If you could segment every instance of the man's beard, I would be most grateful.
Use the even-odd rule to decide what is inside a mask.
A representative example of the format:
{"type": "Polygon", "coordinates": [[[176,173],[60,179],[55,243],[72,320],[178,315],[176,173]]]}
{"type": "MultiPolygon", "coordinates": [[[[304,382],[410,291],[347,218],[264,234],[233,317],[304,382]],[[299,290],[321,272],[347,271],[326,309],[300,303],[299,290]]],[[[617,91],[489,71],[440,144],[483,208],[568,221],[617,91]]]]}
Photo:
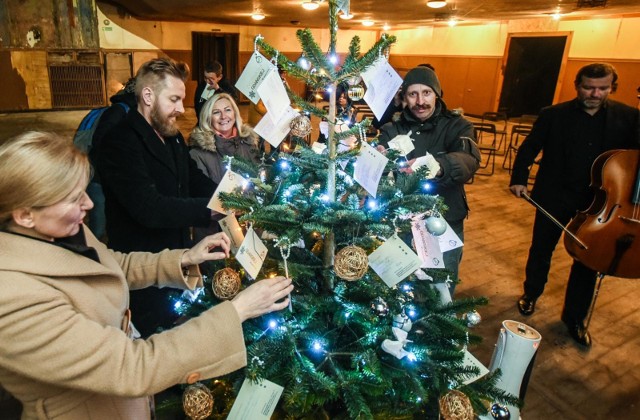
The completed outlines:
{"type": "Polygon", "coordinates": [[[178,127],[177,122],[172,122],[168,119],[173,116],[177,117],[180,113],[174,113],[167,116],[166,117],[162,115],[158,106],[155,103],[152,107],[150,116],[151,120],[151,125],[161,136],[165,137],[169,137],[177,135],[179,131],[178,127]]]}

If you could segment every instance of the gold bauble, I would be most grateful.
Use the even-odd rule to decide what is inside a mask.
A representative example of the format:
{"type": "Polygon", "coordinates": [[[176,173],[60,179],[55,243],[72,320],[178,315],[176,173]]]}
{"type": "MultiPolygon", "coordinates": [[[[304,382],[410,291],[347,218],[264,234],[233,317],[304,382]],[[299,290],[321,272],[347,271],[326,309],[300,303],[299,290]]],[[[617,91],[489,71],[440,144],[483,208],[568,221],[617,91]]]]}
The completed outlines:
{"type": "Polygon", "coordinates": [[[338,252],[335,257],[334,269],[338,277],[348,281],[353,281],[361,279],[368,270],[368,257],[365,250],[359,247],[353,245],[349,245],[338,252]]]}
{"type": "Polygon", "coordinates": [[[185,414],[194,420],[201,420],[210,416],[213,410],[213,396],[209,389],[204,385],[200,383],[196,383],[188,386],[185,390],[182,397],[183,407],[185,414]]]}
{"type": "Polygon", "coordinates": [[[452,390],[440,398],[439,403],[440,413],[443,419],[444,420],[473,420],[475,416],[470,399],[463,392],[456,390],[452,390]]]}
{"type": "Polygon", "coordinates": [[[224,268],[217,271],[214,275],[212,282],[212,287],[213,293],[218,299],[225,300],[231,299],[237,295],[240,289],[241,281],[239,274],[234,270],[230,268],[224,268]]]}
{"type": "Polygon", "coordinates": [[[293,136],[301,138],[304,138],[310,134],[311,130],[311,123],[309,118],[303,115],[297,115],[290,123],[290,131],[293,136]]]}
{"type": "Polygon", "coordinates": [[[353,101],[360,101],[364,96],[365,90],[363,86],[361,85],[356,85],[352,86],[349,86],[347,93],[349,98],[353,101]]]}

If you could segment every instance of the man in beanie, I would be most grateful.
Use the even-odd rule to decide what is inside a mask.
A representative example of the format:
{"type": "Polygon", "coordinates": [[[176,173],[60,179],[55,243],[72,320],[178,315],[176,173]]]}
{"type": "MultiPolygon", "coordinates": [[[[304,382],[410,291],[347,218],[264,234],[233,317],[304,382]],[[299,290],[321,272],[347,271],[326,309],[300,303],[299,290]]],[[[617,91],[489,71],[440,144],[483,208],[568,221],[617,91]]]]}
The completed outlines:
{"type": "MultiPolygon", "coordinates": [[[[406,74],[401,91],[405,106],[399,121],[389,122],[383,126],[378,140],[380,149],[389,147],[388,143],[398,136],[408,136],[413,143],[414,149],[406,155],[408,165],[403,171],[414,172],[424,160],[430,169],[427,176],[431,185],[430,194],[439,195],[443,198],[448,210],[444,216],[449,225],[460,238],[464,241],[463,224],[468,212],[468,207],[464,187],[465,182],[471,179],[478,168],[481,157],[475,142],[473,125],[459,114],[448,110],[442,98],[442,90],[438,79],[434,71],[427,67],[416,67],[406,74]]],[[[458,280],[458,270],[462,255],[462,248],[457,248],[444,253],[443,258],[446,269],[451,271],[454,279],[458,280]]],[[[452,295],[454,285],[449,287],[452,295]]]]}

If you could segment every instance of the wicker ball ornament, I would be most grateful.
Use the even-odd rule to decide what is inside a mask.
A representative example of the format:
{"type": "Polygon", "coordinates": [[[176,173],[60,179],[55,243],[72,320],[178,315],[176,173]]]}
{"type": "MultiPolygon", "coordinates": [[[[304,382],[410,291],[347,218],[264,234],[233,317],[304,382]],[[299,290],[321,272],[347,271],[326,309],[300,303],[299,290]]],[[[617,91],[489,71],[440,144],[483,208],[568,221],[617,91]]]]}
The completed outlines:
{"type": "Polygon", "coordinates": [[[292,135],[296,137],[303,138],[310,134],[311,130],[311,123],[309,118],[303,115],[297,115],[290,123],[290,131],[292,135]]]}
{"type": "Polygon", "coordinates": [[[212,285],[213,294],[218,298],[222,300],[226,300],[231,299],[237,295],[240,289],[241,281],[239,274],[234,270],[230,268],[224,268],[217,271],[214,275],[212,285]]]}
{"type": "Polygon", "coordinates": [[[457,390],[451,390],[440,398],[439,402],[440,414],[444,420],[473,420],[475,416],[470,400],[465,394],[457,390]]]}
{"type": "Polygon", "coordinates": [[[365,250],[359,247],[353,245],[349,245],[338,252],[335,257],[334,268],[338,277],[348,281],[355,281],[361,279],[368,270],[368,257],[365,250]]]}
{"type": "Polygon", "coordinates": [[[188,386],[185,390],[182,397],[183,409],[186,415],[193,420],[201,420],[210,416],[213,410],[213,396],[209,389],[204,385],[200,383],[196,383],[188,386]]]}

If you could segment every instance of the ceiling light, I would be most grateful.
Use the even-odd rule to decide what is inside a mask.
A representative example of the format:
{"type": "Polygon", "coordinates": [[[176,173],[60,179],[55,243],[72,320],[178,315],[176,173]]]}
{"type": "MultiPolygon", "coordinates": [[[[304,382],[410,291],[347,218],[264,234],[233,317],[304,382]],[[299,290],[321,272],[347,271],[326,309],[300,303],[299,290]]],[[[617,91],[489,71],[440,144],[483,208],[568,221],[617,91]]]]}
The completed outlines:
{"type": "Polygon", "coordinates": [[[383,27],[383,30],[387,31],[391,29],[389,28],[391,28],[389,24],[385,23],[383,27]]]}
{"type": "Polygon", "coordinates": [[[457,20],[455,18],[451,18],[448,22],[448,25],[451,27],[453,27],[457,25],[457,20]]]}
{"type": "Polygon", "coordinates": [[[255,11],[251,16],[252,19],[258,21],[262,20],[266,17],[265,16],[262,12],[259,11],[255,11]]]}
{"type": "Polygon", "coordinates": [[[374,21],[370,20],[364,20],[361,22],[363,26],[369,27],[374,25],[374,21]]]}
{"type": "Polygon", "coordinates": [[[431,8],[441,8],[446,6],[447,5],[447,1],[445,0],[430,0],[428,1],[427,2],[427,6],[431,8]]]}
{"type": "Polygon", "coordinates": [[[349,14],[342,13],[338,15],[341,19],[348,20],[352,19],[354,16],[354,15],[349,13],[349,14]]]}
{"type": "Polygon", "coordinates": [[[308,0],[310,1],[306,1],[302,2],[302,7],[307,10],[315,10],[319,7],[320,3],[320,1],[316,0],[308,0]]]}

